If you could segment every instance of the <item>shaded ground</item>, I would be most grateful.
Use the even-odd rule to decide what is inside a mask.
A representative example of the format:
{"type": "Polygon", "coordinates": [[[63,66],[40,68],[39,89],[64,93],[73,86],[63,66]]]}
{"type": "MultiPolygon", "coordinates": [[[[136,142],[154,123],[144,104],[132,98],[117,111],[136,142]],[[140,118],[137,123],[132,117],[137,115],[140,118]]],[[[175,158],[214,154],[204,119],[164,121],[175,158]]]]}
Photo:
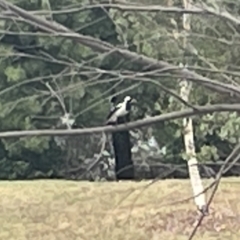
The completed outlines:
{"type": "MultiPolygon", "coordinates": [[[[87,182],[51,181],[0,182],[0,191],[1,195],[0,206],[0,240],[22,240],[26,239],[33,240],[41,239],[48,240],[79,240],[83,239],[92,240],[156,240],[160,239],[177,240],[186,239],[198,218],[193,200],[176,204],[176,202],[191,196],[191,188],[188,180],[166,180],[155,183],[147,188],[148,182],[93,183],[87,182]]],[[[211,207],[211,215],[206,218],[195,239],[203,239],[207,240],[218,239],[240,239],[240,179],[232,178],[223,181],[211,207]]]]}

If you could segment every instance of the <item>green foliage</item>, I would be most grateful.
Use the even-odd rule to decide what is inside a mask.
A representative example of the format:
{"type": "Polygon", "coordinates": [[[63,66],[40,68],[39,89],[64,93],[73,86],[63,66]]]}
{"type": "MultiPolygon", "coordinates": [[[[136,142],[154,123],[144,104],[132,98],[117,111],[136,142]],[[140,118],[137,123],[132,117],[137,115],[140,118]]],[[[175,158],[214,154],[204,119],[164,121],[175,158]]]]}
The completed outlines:
{"type": "Polygon", "coordinates": [[[10,82],[17,82],[23,80],[26,76],[24,69],[23,69],[18,65],[17,67],[9,66],[5,69],[5,72],[4,72],[7,78],[7,81],[10,82]]]}
{"type": "Polygon", "coordinates": [[[240,131],[240,120],[237,112],[232,112],[234,113],[228,114],[228,119],[224,125],[222,126],[220,131],[219,132],[219,136],[220,136],[222,140],[227,140],[233,144],[238,142],[240,131]]]}
{"type": "Polygon", "coordinates": [[[198,160],[201,162],[209,162],[214,160],[214,161],[218,160],[219,156],[218,155],[218,151],[216,147],[215,146],[211,146],[203,145],[201,148],[201,150],[197,155],[198,160]]]}

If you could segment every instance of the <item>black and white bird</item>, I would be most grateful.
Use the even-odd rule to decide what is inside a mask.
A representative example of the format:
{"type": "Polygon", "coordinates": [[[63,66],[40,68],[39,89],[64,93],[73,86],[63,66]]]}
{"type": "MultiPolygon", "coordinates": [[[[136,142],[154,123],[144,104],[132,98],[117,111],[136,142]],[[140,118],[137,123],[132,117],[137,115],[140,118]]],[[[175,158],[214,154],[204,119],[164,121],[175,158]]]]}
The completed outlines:
{"type": "Polygon", "coordinates": [[[117,123],[118,118],[123,117],[124,117],[129,114],[130,111],[133,104],[137,101],[129,96],[126,96],[124,99],[124,101],[118,104],[114,107],[111,110],[107,118],[106,124],[112,124],[117,123]]]}

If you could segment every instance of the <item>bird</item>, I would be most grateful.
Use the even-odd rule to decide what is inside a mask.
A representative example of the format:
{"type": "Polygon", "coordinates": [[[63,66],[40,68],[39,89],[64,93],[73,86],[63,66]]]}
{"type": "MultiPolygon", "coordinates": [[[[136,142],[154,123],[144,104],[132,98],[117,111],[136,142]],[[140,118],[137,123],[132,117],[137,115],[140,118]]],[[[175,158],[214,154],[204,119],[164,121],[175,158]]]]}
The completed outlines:
{"type": "Polygon", "coordinates": [[[136,103],[136,100],[129,96],[126,96],[124,99],[124,101],[118,104],[113,108],[111,110],[107,118],[106,124],[110,124],[117,123],[118,118],[123,117],[129,114],[129,113],[131,109],[132,104],[136,103]]]}

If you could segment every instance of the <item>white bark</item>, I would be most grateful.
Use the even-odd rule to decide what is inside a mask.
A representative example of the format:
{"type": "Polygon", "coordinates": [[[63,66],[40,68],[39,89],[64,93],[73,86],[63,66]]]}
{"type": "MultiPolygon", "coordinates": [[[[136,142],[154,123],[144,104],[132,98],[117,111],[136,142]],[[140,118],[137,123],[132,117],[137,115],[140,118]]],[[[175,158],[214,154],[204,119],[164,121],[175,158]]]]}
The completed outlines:
{"type": "MultiPolygon", "coordinates": [[[[189,175],[193,191],[195,203],[200,210],[205,211],[206,207],[206,202],[205,193],[202,193],[204,189],[203,186],[198,167],[198,162],[196,156],[194,139],[193,126],[192,119],[190,118],[184,118],[183,120],[184,134],[183,139],[184,137],[185,150],[188,157],[188,165],[189,175]]],[[[180,93],[181,97],[187,102],[189,101],[189,97],[191,90],[191,83],[183,79],[180,83],[180,89],[181,87],[180,93]]],[[[185,31],[189,31],[191,30],[190,21],[190,15],[188,14],[184,14],[183,17],[183,27],[185,31]]],[[[183,0],[183,4],[184,8],[191,8],[191,0],[183,0]]],[[[184,47],[186,47],[187,39],[184,39],[184,47]]]]}

